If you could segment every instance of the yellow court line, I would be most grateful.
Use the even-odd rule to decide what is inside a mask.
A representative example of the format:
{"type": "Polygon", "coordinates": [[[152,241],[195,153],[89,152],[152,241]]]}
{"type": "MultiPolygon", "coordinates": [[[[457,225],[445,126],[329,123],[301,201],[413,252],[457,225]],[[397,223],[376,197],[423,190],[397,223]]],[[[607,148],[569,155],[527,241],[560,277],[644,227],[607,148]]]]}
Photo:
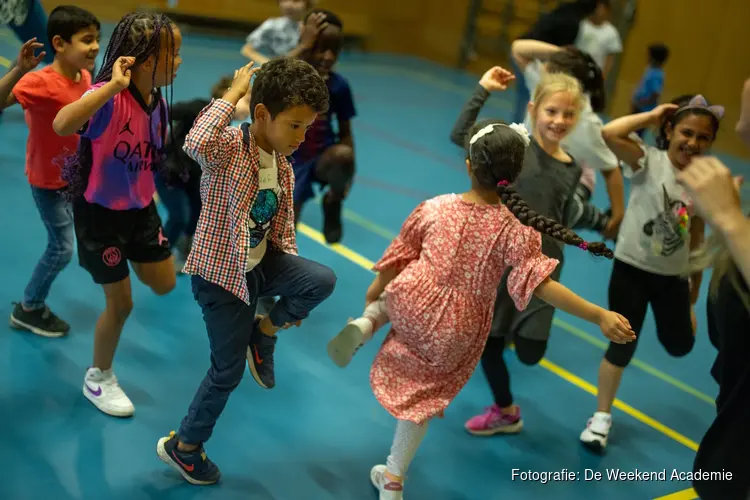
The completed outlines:
{"type": "MultiPolygon", "coordinates": [[[[714,407],[716,399],[666,373],[634,357],[630,364],[635,367],[692,396],[714,407]]],[[[348,209],[344,209],[343,214],[344,218],[365,229],[386,239],[391,240],[397,236],[390,231],[348,209]]],[[[554,318],[553,323],[560,328],[577,337],[603,350],[608,349],[608,343],[601,339],[595,337],[583,330],[561,319],[554,318]]]]}
{"type": "Polygon", "coordinates": [[[670,494],[654,499],[655,500],[695,500],[699,499],[697,492],[692,488],[687,489],[670,494]]]}
{"type": "MultiPolygon", "coordinates": [[[[698,450],[698,444],[685,436],[638,410],[616,398],[612,406],[679,443],[694,451],[698,450]]],[[[328,245],[322,234],[301,222],[297,228],[299,233],[328,248],[350,261],[371,272],[374,265],[374,262],[343,245],[339,244],[328,245]]],[[[597,388],[592,384],[544,358],[540,363],[542,367],[583,390],[595,396],[597,395],[597,388]]]]}
{"type": "Polygon", "coordinates": [[[6,67],[6,68],[10,68],[11,64],[12,64],[10,60],[4,57],[0,56],[0,65],[6,67]]]}

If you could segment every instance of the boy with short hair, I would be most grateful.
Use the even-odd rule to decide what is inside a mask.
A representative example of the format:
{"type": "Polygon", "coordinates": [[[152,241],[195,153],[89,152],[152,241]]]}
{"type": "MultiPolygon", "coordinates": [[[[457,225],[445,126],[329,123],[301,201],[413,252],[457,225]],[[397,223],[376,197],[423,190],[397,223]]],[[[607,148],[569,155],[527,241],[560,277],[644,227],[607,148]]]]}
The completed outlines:
{"type": "Polygon", "coordinates": [[[317,184],[326,189],[322,199],[322,207],[324,219],[323,233],[327,243],[338,243],[342,238],[342,225],[341,218],[342,204],[351,187],[355,171],[355,156],[351,120],[357,115],[349,82],[340,74],[334,71],[343,43],[343,23],[334,13],[324,10],[312,10],[307,17],[318,16],[325,26],[318,36],[312,50],[306,58],[325,80],[331,105],[327,113],[320,115],[307,133],[305,141],[292,157],[295,177],[295,190],[294,195],[295,217],[298,222],[304,204],[314,197],[313,185],[317,184]],[[338,127],[334,128],[334,117],[338,127]]]}
{"type": "Polygon", "coordinates": [[[92,13],[75,6],[59,6],[50,13],[47,26],[47,35],[55,58],[51,64],[38,71],[33,71],[44,58],[45,52],[34,55],[43,45],[34,38],[26,42],[21,48],[16,65],[0,81],[0,103],[4,109],[17,103],[24,109],[25,119],[29,129],[26,152],[26,173],[39,214],[48,234],[47,246],[33,273],[24,293],[22,302],[15,304],[9,320],[12,326],[46,337],[61,337],[69,332],[70,326],[49,310],[46,300],[54,280],[72,259],[74,242],[73,216],[70,202],[65,199],[63,191],[67,183],[61,178],[61,167],[65,156],[75,153],[79,144],[77,136],[60,137],[53,131],[52,124],[58,111],[81,97],[91,84],[91,75],[99,49],[100,22],[92,13]]]}
{"type": "Polygon", "coordinates": [[[183,271],[191,276],[194,296],[201,307],[211,346],[211,365],[177,433],[160,439],[156,447],[160,459],[177,470],[190,484],[203,485],[216,483],[220,476],[218,468],[205,456],[203,445],[210,437],[231,393],[239,384],[247,363],[257,383],[268,390],[275,385],[273,354],[278,330],[300,322],[332,293],[337,279],[331,269],[297,255],[292,196],[294,181],[292,169],[286,159],[304,140],[307,127],[328,108],[328,92],[320,75],[307,63],[298,59],[280,58],[269,61],[259,69],[251,69],[252,63],[238,70],[229,90],[201,112],[186,139],[184,149],[203,169],[202,209],[191,252],[183,271]],[[249,92],[251,77],[257,72],[250,98],[252,124],[244,123],[239,128],[230,126],[236,105],[249,92]],[[259,296],[282,296],[265,317],[256,320],[255,311],[259,296]]]}

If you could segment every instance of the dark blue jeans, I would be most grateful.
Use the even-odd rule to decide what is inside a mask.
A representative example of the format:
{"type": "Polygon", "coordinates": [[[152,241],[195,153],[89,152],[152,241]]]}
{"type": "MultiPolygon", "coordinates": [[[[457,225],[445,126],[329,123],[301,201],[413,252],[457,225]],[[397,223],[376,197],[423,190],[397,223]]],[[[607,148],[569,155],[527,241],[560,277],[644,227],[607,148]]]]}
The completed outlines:
{"type": "Polygon", "coordinates": [[[47,231],[48,237],[47,245],[44,252],[34,270],[24,293],[23,304],[26,308],[34,309],[43,307],[53,282],[59,274],[72,260],[74,248],[74,231],[72,205],[64,199],[62,190],[51,190],[31,186],[32,194],[42,221],[47,231]]]}
{"type": "Polygon", "coordinates": [[[47,15],[39,0],[31,0],[28,15],[26,21],[20,26],[8,25],[10,29],[14,31],[19,40],[22,44],[32,38],[36,37],[40,43],[45,45],[44,49],[46,52],[44,62],[49,64],[54,61],[54,53],[51,46],[51,42],[47,36],[47,15]]]}
{"type": "Polygon", "coordinates": [[[155,178],[155,184],[160,199],[168,214],[164,229],[164,235],[174,246],[182,235],[192,237],[196,230],[202,205],[200,194],[200,177],[191,177],[188,182],[169,187],[161,175],[157,174],[155,178]]]}
{"type": "Polygon", "coordinates": [[[336,276],[332,270],[318,263],[300,257],[273,251],[269,251],[258,266],[246,275],[252,304],[248,305],[228,291],[197,276],[192,277],[192,287],[195,298],[201,307],[209,338],[211,352],[210,367],[197,392],[181,425],[178,435],[181,441],[188,444],[198,444],[206,442],[210,437],[231,393],[239,384],[247,368],[246,354],[255,322],[255,313],[258,296],[281,296],[269,313],[272,324],[279,326],[305,319],[313,309],[332,294],[336,281],[336,276]]]}

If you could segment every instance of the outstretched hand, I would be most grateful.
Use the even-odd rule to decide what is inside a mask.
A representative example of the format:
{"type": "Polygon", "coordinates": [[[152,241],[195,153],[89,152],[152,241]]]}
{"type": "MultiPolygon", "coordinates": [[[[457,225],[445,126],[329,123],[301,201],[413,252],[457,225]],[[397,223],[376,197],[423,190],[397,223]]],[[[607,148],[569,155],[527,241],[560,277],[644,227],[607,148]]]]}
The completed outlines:
{"type": "Polygon", "coordinates": [[[616,343],[623,344],[630,342],[636,339],[636,336],[628,320],[620,314],[610,311],[606,311],[601,320],[599,325],[604,336],[616,343]]]}
{"type": "Polygon", "coordinates": [[[36,68],[43,59],[47,52],[43,51],[35,55],[35,51],[44,47],[42,43],[37,42],[37,38],[35,37],[23,43],[20,49],[17,60],[17,68],[24,74],[36,68]]]}

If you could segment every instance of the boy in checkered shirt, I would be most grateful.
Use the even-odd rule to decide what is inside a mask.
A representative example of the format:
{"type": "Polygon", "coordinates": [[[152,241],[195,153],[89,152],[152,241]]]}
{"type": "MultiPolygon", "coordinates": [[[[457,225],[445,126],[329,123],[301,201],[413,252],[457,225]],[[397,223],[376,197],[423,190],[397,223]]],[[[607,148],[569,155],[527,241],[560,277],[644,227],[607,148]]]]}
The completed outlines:
{"type": "Polygon", "coordinates": [[[329,103],[326,84],[313,67],[300,59],[278,58],[264,64],[261,69],[253,68],[251,63],[237,71],[231,86],[221,99],[214,100],[200,113],[185,140],[184,151],[202,167],[201,196],[203,205],[191,252],[183,270],[191,275],[194,296],[201,307],[211,346],[211,365],[178,431],[159,440],[157,450],[159,458],[180,472],[189,483],[200,485],[218,482],[220,471],[204,454],[203,445],[209,438],[230,394],[238,385],[244,373],[246,362],[258,384],[269,389],[275,386],[273,354],[278,330],[300,322],[332,293],[337,279],[331,269],[297,255],[293,205],[294,175],[287,158],[303,142],[306,130],[319,114],[327,111],[329,103]],[[235,127],[229,126],[237,104],[249,93],[251,77],[257,72],[250,98],[251,122],[235,127]],[[261,320],[255,317],[256,303],[261,296],[282,297],[261,320]]]}

